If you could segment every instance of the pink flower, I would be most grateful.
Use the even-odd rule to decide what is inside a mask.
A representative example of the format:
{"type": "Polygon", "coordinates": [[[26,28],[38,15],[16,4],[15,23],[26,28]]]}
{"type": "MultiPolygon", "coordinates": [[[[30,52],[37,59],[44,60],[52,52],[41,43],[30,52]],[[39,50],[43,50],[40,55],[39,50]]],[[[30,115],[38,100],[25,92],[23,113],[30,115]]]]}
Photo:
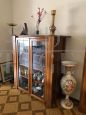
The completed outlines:
{"type": "Polygon", "coordinates": [[[43,9],[45,8],[39,9],[41,8],[38,8],[37,17],[37,22],[36,27],[38,31],[38,29],[39,25],[42,20],[46,14],[47,12],[43,9]]]}
{"type": "MultiPolygon", "coordinates": [[[[39,30],[39,25],[45,16],[47,12],[46,13],[46,9],[45,11],[43,7],[42,10],[39,6],[38,10],[37,15],[36,28],[36,30],[39,30]]],[[[33,15],[32,14],[31,18],[35,19],[33,15]]]]}

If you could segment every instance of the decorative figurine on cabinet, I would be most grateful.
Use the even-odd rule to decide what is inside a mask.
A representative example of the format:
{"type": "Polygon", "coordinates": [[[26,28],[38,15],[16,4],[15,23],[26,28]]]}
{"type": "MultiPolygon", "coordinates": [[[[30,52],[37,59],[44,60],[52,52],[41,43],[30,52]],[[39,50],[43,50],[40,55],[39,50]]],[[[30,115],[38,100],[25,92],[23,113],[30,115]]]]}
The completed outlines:
{"type": "Polygon", "coordinates": [[[20,35],[28,35],[28,30],[27,23],[24,23],[24,26],[22,32],[21,31],[20,35]]]}

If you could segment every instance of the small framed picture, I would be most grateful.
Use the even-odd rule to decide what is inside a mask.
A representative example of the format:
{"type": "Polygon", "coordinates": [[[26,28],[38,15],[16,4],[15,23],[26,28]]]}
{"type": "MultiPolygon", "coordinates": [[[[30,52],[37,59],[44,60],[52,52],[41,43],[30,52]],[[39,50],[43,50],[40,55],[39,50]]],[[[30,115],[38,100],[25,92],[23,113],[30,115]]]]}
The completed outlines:
{"type": "Polygon", "coordinates": [[[10,62],[2,63],[1,66],[1,71],[3,82],[5,82],[13,79],[14,77],[13,66],[13,62],[9,61],[10,62]]]}

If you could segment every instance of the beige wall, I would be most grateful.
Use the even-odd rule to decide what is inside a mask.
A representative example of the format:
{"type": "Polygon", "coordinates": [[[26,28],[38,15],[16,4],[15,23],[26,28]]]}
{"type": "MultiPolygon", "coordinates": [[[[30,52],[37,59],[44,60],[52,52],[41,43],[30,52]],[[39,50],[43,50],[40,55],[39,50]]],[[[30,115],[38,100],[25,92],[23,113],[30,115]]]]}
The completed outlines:
{"type": "Polygon", "coordinates": [[[66,50],[66,54],[64,55],[63,60],[72,60],[76,61],[78,65],[77,65],[75,74],[77,81],[77,87],[74,93],[73,92],[73,97],[77,99],[79,99],[80,93],[80,91],[82,76],[83,61],[84,55],[84,50],[86,46],[86,21],[85,23],[86,17],[85,13],[86,9],[86,4],[85,0],[64,0],[66,1],[60,0],[42,0],[44,1],[38,0],[13,0],[13,22],[18,24],[15,28],[15,34],[20,34],[21,30],[22,32],[23,23],[26,22],[27,22],[28,26],[29,34],[35,34],[36,26],[35,28],[36,22],[36,15],[37,9],[38,7],[45,8],[47,12],[47,14],[44,18],[40,24],[40,34],[49,34],[49,27],[51,24],[51,10],[55,9],[57,12],[56,11],[55,21],[55,25],[57,29],[56,30],[56,34],[65,35],[71,35],[72,37],[71,39],[67,40],[66,50]],[[34,15],[35,18],[33,19],[32,20],[31,15],[34,15]]]}
{"type": "Polygon", "coordinates": [[[86,1],[81,1],[83,2],[78,2],[78,4],[72,5],[70,9],[70,27],[69,27],[71,35],[72,35],[72,38],[67,41],[67,45],[66,46],[67,52],[65,56],[65,59],[68,60],[73,60],[77,62],[77,65],[75,69],[76,70],[75,75],[75,77],[77,81],[77,86],[75,91],[72,96],[78,99],[79,99],[80,95],[81,82],[82,80],[83,65],[84,59],[83,61],[84,57],[84,54],[86,46],[86,17],[85,13],[86,9],[86,1]]]}
{"type": "Polygon", "coordinates": [[[35,29],[36,21],[36,14],[38,10],[37,9],[38,7],[46,9],[47,13],[47,14],[44,18],[40,24],[40,34],[49,34],[49,27],[51,24],[51,10],[55,9],[56,10],[57,10],[55,22],[55,24],[58,29],[56,31],[56,35],[58,32],[58,34],[62,33],[60,34],[67,34],[69,33],[68,29],[69,23],[69,11],[67,5],[68,7],[68,3],[66,2],[65,1],[63,5],[63,2],[60,0],[56,1],[56,0],[55,1],[51,0],[46,0],[48,1],[44,0],[42,1],[38,0],[34,1],[35,0],[14,0],[13,3],[13,16],[14,22],[18,24],[18,26],[17,26],[15,31],[17,31],[14,33],[19,34],[21,32],[23,23],[26,21],[28,24],[28,28],[30,28],[29,31],[30,34],[35,34],[35,31],[36,27],[35,29]],[[32,20],[31,15],[35,15],[34,16],[35,19],[33,19],[32,20]]]}
{"type": "Polygon", "coordinates": [[[0,0],[0,62],[5,61],[10,59],[10,54],[8,50],[12,50],[11,43],[11,38],[10,34],[12,33],[10,33],[11,31],[8,25],[9,22],[11,22],[11,17],[12,17],[11,13],[12,15],[11,8],[11,0],[0,0]]]}

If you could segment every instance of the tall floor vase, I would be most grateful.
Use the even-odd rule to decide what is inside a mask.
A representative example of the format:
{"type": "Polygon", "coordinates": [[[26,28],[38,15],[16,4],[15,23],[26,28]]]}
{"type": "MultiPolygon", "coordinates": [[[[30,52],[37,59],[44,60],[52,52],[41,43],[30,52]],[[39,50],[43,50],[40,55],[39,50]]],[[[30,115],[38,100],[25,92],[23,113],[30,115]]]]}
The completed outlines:
{"type": "Polygon", "coordinates": [[[69,98],[69,97],[72,93],[74,90],[76,86],[76,81],[74,77],[71,72],[72,68],[77,65],[76,64],[76,63],[72,61],[62,61],[62,65],[65,66],[67,72],[65,73],[67,74],[63,76],[61,80],[61,87],[64,94],[66,95],[65,99],[61,100],[61,106],[66,109],[72,109],[73,107],[73,103],[69,98]]]}

